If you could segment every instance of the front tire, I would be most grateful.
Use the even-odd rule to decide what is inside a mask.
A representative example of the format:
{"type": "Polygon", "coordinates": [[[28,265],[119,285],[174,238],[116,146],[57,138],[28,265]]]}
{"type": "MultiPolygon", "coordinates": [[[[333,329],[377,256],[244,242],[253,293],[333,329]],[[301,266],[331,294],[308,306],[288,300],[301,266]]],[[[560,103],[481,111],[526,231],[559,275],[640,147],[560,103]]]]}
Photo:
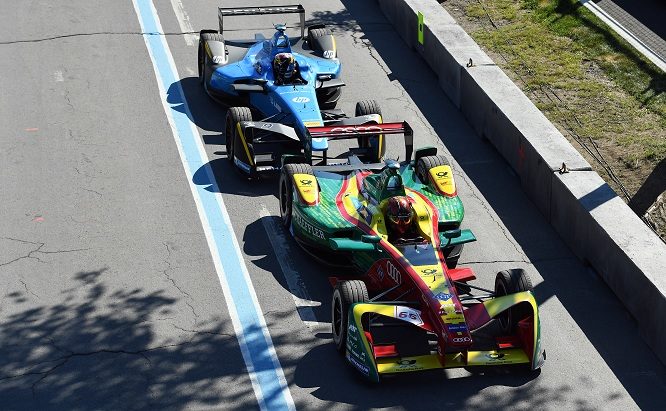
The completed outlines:
{"type": "Polygon", "coordinates": [[[339,353],[344,354],[346,348],[346,344],[348,328],[348,318],[349,308],[356,303],[367,302],[369,298],[366,284],[359,280],[352,280],[350,281],[342,281],[337,283],[333,293],[332,302],[332,331],[334,343],[339,353]]]}
{"type": "MultiPolygon", "coordinates": [[[[525,291],[531,291],[533,287],[531,281],[526,272],[522,269],[511,269],[498,272],[496,276],[495,287],[495,295],[498,297],[525,291]]],[[[532,314],[531,309],[527,304],[521,303],[503,312],[496,316],[502,331],[505,335],[510,335],[514,333],[520,321],[532,314]]]]}
{"type": "Polygon", "coordinates": [[[429,172],[432,168],[444,165],[450,165],[449,161],[445,156],[441,155],[436,155],[432,156],[420,157],[416,166],[416,174],[423,184],[429,184],[430,181],[429,176],[429,172]]]}
{"type": "Polygon", "coordinates": [[[227,112],[225,123],[225,139],[227,158],[230,162],[234,163],[234,153],[235,147],[234,141],[236,141],[238,132],[238,128],[237,124],[241,121],[252,121],[252,115],[250,109],[246,107],[230,107],[227,112]]]}
{"type": "Polygon", "coordinates": [[[281,171],[279,185],[280,213],[283,225],[288,228],[290,226],[291,222],[293,207],[293,176],[296,174],[313,174],[312,167],[308,164],[301,164],[291,163],[283,166],[281,171]]]}

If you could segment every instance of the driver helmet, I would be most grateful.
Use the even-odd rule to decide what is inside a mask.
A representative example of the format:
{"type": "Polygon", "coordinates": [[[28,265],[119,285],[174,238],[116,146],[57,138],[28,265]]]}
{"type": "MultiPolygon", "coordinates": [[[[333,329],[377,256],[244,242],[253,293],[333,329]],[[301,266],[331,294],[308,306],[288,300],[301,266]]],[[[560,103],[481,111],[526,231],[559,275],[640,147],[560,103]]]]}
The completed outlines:
{"type": "Polygon", "coordinates": [[[387,210],[387,218],[389,226],[397,235],[402,235],[409,230],[412,222],[413,214],[413,208],[410,200],[404,196],[395,196],[388,199],[387,210]]]}
{"type": "Polygon", "coordinates": [[[287,82],[292,79],[295,73],[296,61],[291,53],[284,52],[276,54],[273,63],[274,76],[278,82],[282,83],[287,82]]]}

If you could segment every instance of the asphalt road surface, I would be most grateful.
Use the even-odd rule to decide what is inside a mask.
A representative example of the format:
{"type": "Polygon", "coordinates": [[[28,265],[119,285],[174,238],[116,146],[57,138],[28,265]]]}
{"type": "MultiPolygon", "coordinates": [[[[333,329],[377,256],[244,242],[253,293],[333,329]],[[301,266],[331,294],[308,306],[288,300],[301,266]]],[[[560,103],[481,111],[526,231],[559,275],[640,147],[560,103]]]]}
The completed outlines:
{"type": "MultiPolygon", "coordinates": [[[[326,277],[336,272],[311,261],[278,225],[277,178],[248,183],[231,168],[224,155],[223,110],[203,93],[196,77],[196,38],[177,34],[165,35],[179,78],[161,93],[153,64],[139,22],[140,7],[151,12],[147,2],[74,0],[67,2],[33,1],[4,3],[0,15],[0,76],[3,80],[0,124],[0,410],[96,409],[254,409],[281,399],[299,409],[362,409],[390,407],[400,409],[596,409],[666,409],[665,370],[640,337],[633,319],[595,273],[576,259],[525,196],[516,177],[492,147],[477,136],[436,85],[437,81],[415,52],[407,48],[371,0],[303,1],[309,21],[324,21],[335,30],[346,87],[339,107],[353,114],[355,101],[372,97],[380,102],[385,119],[409,121],[415,130],[416,146],[435,145],[453,160],[459,190],[466,208],[464,226],[473,230],[480,241],[466,247],[460,263],[475,269],[481,286],[492,287],[496,271],[520,266],[530,273],[541,310],[543,344],[548,358],[540,374],[472,374],[458,370],[388,379],[383,385],[367,384],[336,354],[329,331],[331,290],[326,277]],[[233,238],[209,227],[199,202],[223,200],[242,256],[237,272],[247,272],[260,311],[257,322],[234,327],[234,317],[255,309],[251,301],[227,298],[220,279],[239,274],[231,269],[221,270],[210,245],[213,238],[230,245],[224,251],[233,255],[233,238]],[[205,149],[206,164],[188,175],[167,114],[171,111],[189,116],[205,149]],[[257,343],[247,337],[268,334],[278,361],[271,361],[271,350],[252,352],[257,343]],[[280,378],[266,385],[261,376],[271,372],[285,380],[287,389],[272,392],[280,378]],[[249,373],[247,359],[259,358],[249,373]],[[206,170],[213,170],[216,181],[211,181],[206,170]]],[[[166,34],[217,27],[217,2],[186,0],[156,1],[155,10],[166,34]]],[[[268,17],[241,24],[229,37],[253,35],[254,28],[280,22],[268,17]]],[[[388,151],[392,157],[402,154],[402,145],[395,140],[388,151]]]]}

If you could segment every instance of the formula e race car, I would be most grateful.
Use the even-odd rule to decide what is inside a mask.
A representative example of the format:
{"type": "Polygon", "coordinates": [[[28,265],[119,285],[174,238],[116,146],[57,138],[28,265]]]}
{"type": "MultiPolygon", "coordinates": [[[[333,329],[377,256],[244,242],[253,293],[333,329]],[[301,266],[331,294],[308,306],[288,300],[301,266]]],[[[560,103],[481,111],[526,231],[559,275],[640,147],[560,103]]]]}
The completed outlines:
{"type": "Polygon", "coordinates": [[[476,277],[470,268],[455,268],[455,263],[447,261],[454,247],[476,240],[471,231],[459,229],[463,211],[449,162],[433,148],[420,148],[411,162],[413,135],[408,123],[383,123],[374,128],[336,133],[331,127],[310,128],[312,135],[326,134],[330,138],[364,137],[370,134],[405,134],[406,161],[400,163],[392,160],[366,165],[352,154],[346,164],[314,167],[306,164],[287,164],[282,168],[280,182],[280,207],[282,220],[302,248],[317,258],[340,267],[342,276],[330,279],[335,288],[332,299],[332,331],[335,344],[351,365],[372,381],[378,381],[382,375],[432,369],[500,365],[522,365],[531,369],[538,369],[546,358],[541,346],[538,309],[527,274],[521,268],[497,273],[494,291],[467,284],[476,277]],[[414,235],[410,238],[392,238],[387,207],[395,196],[409,199],[413,213],[414,235]],[[472,289],[483,292],[472,296],[472,289]]]}
{"type": "MultiPolygon", "coordinates": [[[[201,30],[198,53],[198,73],[204,88],[212,98],[228,107],[225,127],[227,156],[238,168],[252,177],[261,172],[280,169],[282,155],[302,155],[305,162],[312,163],[312,151],[321,152],[325,163],[329,143],[325,137],[312,137],[306,128],[327,125],[375,123],[382,120],[376,104],[364,103],[357,110],[355,118],[349,118],[340,110],[335,110],[344,82],[340,79],[341,65],[337,57],[335,38],[324,25],[310,25],[306,31],[303,6],[292,6],[225,8],[218,8],[219,30],[201,30]],[[300,36],[291,38],[287,34],[287,24],[277,24],[272,38],[265,38],[262,33],[256,33],[254,39],[234,40],[224,38],[224,17],[275,15],[276,14],[298,14],[300,18],[300,36]]],[[[374,146],[375,160],[383,156],[383,146],[370,143],[374,146]]]]}

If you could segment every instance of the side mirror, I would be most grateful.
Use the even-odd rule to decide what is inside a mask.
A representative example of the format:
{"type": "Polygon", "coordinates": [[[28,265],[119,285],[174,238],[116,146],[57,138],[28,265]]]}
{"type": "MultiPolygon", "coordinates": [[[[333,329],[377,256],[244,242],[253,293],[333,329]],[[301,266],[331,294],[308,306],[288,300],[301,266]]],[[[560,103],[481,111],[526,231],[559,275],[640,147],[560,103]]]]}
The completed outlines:
{"type": "Polygon", "coordinates": [[[376,235],[362,235],[361,239],[363,243],[377,244],[381,241],[381,237],[376,235]]]}

